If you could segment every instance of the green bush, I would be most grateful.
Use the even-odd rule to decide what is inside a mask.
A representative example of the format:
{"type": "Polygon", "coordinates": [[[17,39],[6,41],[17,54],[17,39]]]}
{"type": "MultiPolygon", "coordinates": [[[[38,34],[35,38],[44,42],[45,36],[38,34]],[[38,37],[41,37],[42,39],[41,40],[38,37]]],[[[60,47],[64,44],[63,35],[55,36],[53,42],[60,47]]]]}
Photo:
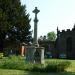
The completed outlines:
{"type": "Polygon", "coordinates": [[[61,72],[65,71],[65,69],[67,65],[65,65],[66,61],[65,63],[64,61],[62,65],[62,61],[61,63],[52,64],[48,64],[45,69],[46,72],[61,72]]]}
{"type": "Polygon", "coordinates": [[[58,61],[51,61],[47,62],[49,61],[46,62],[47,66],[46,67],[46,71],[51,72],[61,72],[65,71],[66,68],[69,67],[70,63],[71,65],[70,61],[65,61],[67,60],[61,61],[62,60],[58,61]]]}
{"type": "Polygon", "coordinates": [[[12,55],[14,56],[10,56],[5,59],[2,59],[0,62],[0,68],[6,69],[10,69],[23,70],[30,70],[33,66],[32,67],[33,64],[25,62],[25,58],[21,57],[22,56],[18,56],[12,55]]]}
{"type": "Polygon", "coordinates": [[[65,70],[70,64],[70,62],[68,61],[51,61],[53,60],[49,61],[48,61],[44,64],[35,64],[29,63],[24,60],[26,59],[20,56],[11,56],[9,57],[8,57],[4,59],[0,59],[0,68],[5,68],[3,69],[7,68],[5,69],[11,69],[22,70],[34,72],[61,72],[65,71],[65,70]]]}
{"type": "Polygon", "coordinates": [[[3,52],[4,54],[4,56],[9,56],[9,51],[10,53],[11,48],[4,48],[3,52]]]}
{"type": "Polygon", "coordinates": [[[44,72],[45,70],[45,65],[43,64],[34,64],[32,69],[30,70],[33,72],[44,72]]]}
{"type": "Polygon", "coordinates": [[[3,57],[3,53],[0,53],[0,59],[4,58],[3,57]]]}
{"type": "Polygon", "coordinates": [[[61,62],[54,62],[46,63],[46,65],[38,64],[34,64],[32,70],[30,71],[41,72],[61,72],[65,71],[65,70],[70,64],[70,62],[68,61],[63,61],[61,62]]]}
{"type": "Polygon", "coordinates": [[[3,68],[10,69],[23,70],[30,70],[30,65],[29,64],[25,64],[25,62],[14,62],[8,61],[10,62],[5,62],[2,67],[3,68]]]}

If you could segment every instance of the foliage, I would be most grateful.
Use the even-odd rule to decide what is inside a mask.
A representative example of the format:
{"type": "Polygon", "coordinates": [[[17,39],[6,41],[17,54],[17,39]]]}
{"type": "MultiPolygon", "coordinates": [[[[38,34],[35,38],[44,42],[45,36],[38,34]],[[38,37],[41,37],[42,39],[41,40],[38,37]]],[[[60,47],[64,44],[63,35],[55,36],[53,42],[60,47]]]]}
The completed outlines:
{"type": "Polygon", "coordinates": [[[48,40],[53,41],[57,40],[56,39],[56,35],[55,32],[51,31],[53,32],[49,32],[47,35],[48,40]]]}
{"type": "Polygon", "coordinates": [[[0,69],[0,74],[5,75],[75,75],[75,72],[67,72],[55,73],[46,73],[34,72],[25,71],[19,70],[14,70],[4,69],[0,69]]]}
{"type": "MultiPolygon", "coordinates": [[[[3,49],[4,51],[3,52],[4,56],[9,56],[9,52],[12,52],[11,51],[11,49],[9,48],[5,49],[3,49]]],[[[10,54],[11,54],[12,53],[10,53],[10,54]]]]}
{"type": "Polygon", "coordinates": [[[46,70],[48,72],[64,72],[66,68],[70,65],[70,62],[66,61],[62,62],[58,62],[54,63],[54,62],[47,65],[46,70]]]}
{"type": "Polygon", "coordinates": [[[23,70],[30,70],[32,68],[32,64],[25,62],[25,59],[23,57],[19,56],[12,55],[14,56],[10,56],[6,58],[6,57],[3,59],[1,59],[0,64],[0,68],[5,69],[10,69],[23,70]]]}
{"type": "Polygon", "coordinates": [[[4,58],[3,57],[3,53],[0,53],[0,59],[4,58]]]}
{"type": "Polygon", "coordinates": [[[29,74],[25,74],[25,71],[19,70],[14,70],[4,69],[0,69],[0,74],[3,75],[27,75],[29,74]]]}
{"type": "Polygon", "coordinates": [[[2,45],[5,40],[6,39],[7,39],[7,43],[5,44],[7,44],[9,39],[10,43],[10,44],[15,43],[12,41],[21,42],[29,42],[31,39],[31,34],[30,27],[31,29],[30,23],[29,14],[26,13],[26,6],[22,5],[21,4],[20,0],[0,0],[0,48],[1,46],[2,48],[1,43],[2,45]]]}
{"type": "Polygon", "coordinates": [[[31,71],[38,72],[64,72],[66,68],[70,65],[70,62],[68,61],[64,61],[62,62],[50,62],[52,63],[49,62],[44,65],[40,64],[42,65],[39,64],[33,65],[33,67],[31,71]]]}
{"type": "Polygon", "coordinates": [[[45,41],[46,40],[46,36],[44,35],[45,36],[40,36],[38,39],[38,41],[45,41]]]}
{"type": "Polygon", "coordinates": [[[0,64],[0,68],[6,69],[10,69],[23,70],[33,72],[61,72],[65,71],[65,70],[70,64],[70,62],[68,61],[57,62],[59,61],[56,62],[51,62],[53,61],[49,62],[51,61],[48,62],[47,60],[45,64],[37,64],[29,63],[24,60],[26,59],[20,56],[16,57],[17,56],[10,56],[9,58],[1,59],[0,64]]]}

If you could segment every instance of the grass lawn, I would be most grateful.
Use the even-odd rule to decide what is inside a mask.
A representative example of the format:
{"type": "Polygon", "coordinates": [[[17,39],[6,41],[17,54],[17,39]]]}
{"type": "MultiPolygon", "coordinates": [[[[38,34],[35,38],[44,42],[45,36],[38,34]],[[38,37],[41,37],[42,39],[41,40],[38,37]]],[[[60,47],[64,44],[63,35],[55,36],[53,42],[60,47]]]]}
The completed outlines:
{"type": "MultiPolygon", "coordinates": [[[[0,75],[75,75],[75,60],[67,60],[71,62],[71,64],[66,70],[66,72],[58,73],[46,73],[34,72],[29,72],[22,70],[16,70],[4,69],[0,69],[0,75]]],[[[56,61],[65,61],[65,58],[64,60],[62,59],[49,59],[45,61],[50,61],[50,62],[54,61],[58,62],[56,61]]],[[[2,62],[1,59],[0,62],[2,62]]],[[[4,58],[4,60],[5,60],[5,59],[4,58]]]]}
{"type": "Polygon", "coordinates": [[[45,73],[33,72],[29,72],[18,70],[12,70],[4,69],[0,69],[0,75],[75,75],[75,72],[70,72],[58,73],[45,73]]]}
{"type": "MultiPolygon", "coordinates": [[[[68,72],[75,72],[75,60],[67,60],[68,61],[72,62],[71,63],[71,65],[65,70],[68,72]]],[[[52,59],[50,60],[51,59],[45,61],[64,61],[67,59],[52,59]]]]}
{"type": "Polygon", "coordinates": [[[71,61],[71,65],[67,68],[67,71],[71,72],[75,72],[75,60],[68,60],[71,61]]]}

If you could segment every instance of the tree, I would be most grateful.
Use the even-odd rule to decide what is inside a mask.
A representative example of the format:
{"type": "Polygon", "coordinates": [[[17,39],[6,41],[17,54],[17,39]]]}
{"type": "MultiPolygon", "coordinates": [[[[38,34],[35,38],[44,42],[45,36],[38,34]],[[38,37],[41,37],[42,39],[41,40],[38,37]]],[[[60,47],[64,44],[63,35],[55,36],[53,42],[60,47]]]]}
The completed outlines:
{"type": "Polygon", "coordinates": [[[56,35],[55,32],[51,31],[53,32],[49,32],[47,35],[48,40],[53,41],[57,40],[56,39],[56,35]]]}
{"type": "Polygon", "coordinates": [[[11,42],[14,41],[25,42],[29,42],[31,39],[31,34],[30,27],[31,29],[30,23],[29,14],[26,13],[26,6],[21,5],[21,4],[20,0],[0,0],[0,51],[4,43],[4,41],[6,38],[7,35],[8,37],[8,38],[11,42]]]}
{"type": "Polygon", "coordinates": [[[44,35],[45,36],[41,36],[37,39],[41,41],[42,41],[46,40],[46,36],[44,35]]]}

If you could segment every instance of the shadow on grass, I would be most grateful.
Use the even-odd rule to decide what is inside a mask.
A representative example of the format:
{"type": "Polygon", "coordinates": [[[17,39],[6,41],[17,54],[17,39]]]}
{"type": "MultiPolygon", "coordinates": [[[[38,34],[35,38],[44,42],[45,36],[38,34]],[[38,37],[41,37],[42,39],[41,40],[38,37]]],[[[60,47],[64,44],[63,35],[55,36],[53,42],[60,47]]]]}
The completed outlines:
{"type": "Polygon", "coordinates": [[[75,75],[75,72],[68,72],[56,73],[45,73],[43,72],[44,73],[40,72],[31,72],[27,71],[29,72],[21,70],[16,70],[4,69],[0,69],[0,75],[75,75]]]}
{"type": "Polygon", "coordinates": [[[69,72],[57,73],[44,73],[36,72],[32,72],[26,73],[26,71],[24,75],[75,75],[75,72],[69,72]]]}

